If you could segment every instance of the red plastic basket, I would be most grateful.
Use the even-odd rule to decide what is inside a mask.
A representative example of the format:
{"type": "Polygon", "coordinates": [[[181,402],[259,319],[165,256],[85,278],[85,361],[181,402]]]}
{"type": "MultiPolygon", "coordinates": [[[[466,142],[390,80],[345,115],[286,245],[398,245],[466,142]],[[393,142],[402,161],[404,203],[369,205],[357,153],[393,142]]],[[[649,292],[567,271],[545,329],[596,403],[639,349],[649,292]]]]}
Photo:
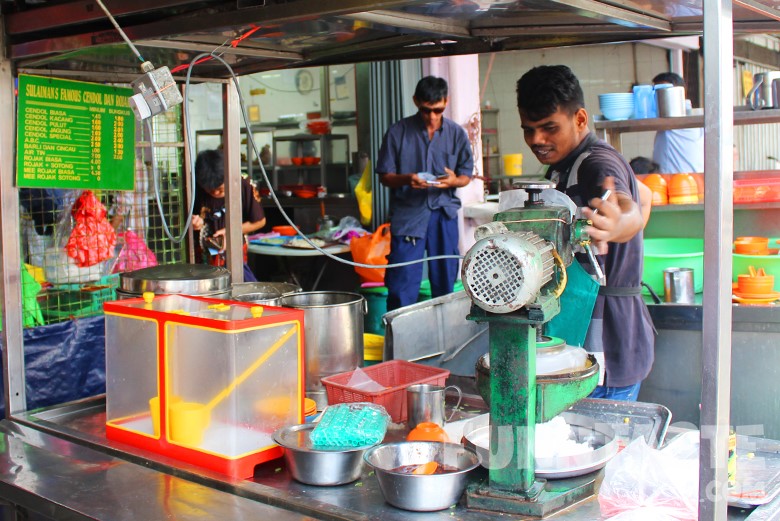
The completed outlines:
{"type": "Polygon", "coordinates": [[[444,385],[446,378],[451,374],[449,370],[414,363],[402,360],[394,360],[367,367],[362,369],[368,376],[387,388],[383,390],[374,392],[359,390],[346,386],[355,371],[343,373],[322,378],[322,382],[326,388],[329,404],[359,402],[368,402],[382,405],[391,417],[393,422],[402,422],[407,420],[407,410],[406,389],[409,385],[420,384],[444,385]]]}

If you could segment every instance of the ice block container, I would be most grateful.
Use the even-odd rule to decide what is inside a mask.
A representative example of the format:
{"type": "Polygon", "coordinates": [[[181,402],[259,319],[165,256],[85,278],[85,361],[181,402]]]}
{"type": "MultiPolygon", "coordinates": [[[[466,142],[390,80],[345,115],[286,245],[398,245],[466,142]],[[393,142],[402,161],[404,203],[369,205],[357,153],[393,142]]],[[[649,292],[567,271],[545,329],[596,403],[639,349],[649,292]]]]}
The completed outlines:
{"type": "Polygon", "coordinates": [[[299,310],[182,295],[156,296],[150,293],[144,297],[105,303],[106,337],[106,430],[108,438],[201,466],[237,478],[252,477],[255,465],[282,456],[282,450],[271,438],[275,430],[286,425],[302,423],[304,418],[304,366],[303,311],[299,310]]]}

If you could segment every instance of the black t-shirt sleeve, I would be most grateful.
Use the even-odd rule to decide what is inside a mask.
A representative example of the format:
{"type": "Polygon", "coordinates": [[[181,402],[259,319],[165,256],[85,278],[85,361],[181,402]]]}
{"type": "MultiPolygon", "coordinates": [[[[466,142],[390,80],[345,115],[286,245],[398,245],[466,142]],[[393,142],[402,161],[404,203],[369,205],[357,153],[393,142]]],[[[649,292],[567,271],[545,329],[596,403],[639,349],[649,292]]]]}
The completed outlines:
{"type": "Polygon", "coordinates": [[[591,199],[601,197],[604,191],[602,187],[606,177],[613,177],[615,184],[615,190],[629,195],[635,200],[630,177],[631,172],[617,152],[596,149],[582,163],[579,170],[579,180],[585,204],[591,199]]]}
{"type": "Polygon", "coordinates": [[[248,180],[242,178],[242,222],[256,222],[262,220],[265,216],[261,205],[254,197],[254,196],[251,184],[248,180]]]}

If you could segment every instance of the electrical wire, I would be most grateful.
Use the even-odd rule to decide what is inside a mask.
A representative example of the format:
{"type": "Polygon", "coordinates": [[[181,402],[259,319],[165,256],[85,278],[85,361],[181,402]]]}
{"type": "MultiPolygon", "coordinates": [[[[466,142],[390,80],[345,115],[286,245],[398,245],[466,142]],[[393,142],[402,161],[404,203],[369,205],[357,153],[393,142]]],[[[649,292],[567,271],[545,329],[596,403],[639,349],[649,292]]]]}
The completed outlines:
{"type": "Polygon", "coordinates": [[[143,64],[145,61],[135,46],[130,40],[101,0],[95,0],[96,2],[101,8],[105,13],[110,21],[134,53],[139,59],[143,64]]]}
{"type": "MultiPolygon", "coordinates": [[[[359,263],[344,259],[326,251],[317,245],[300,230],[285,211],[275,193],[263,164],[260,161],[260,171],[263,178],[270,190],[270,196],[285,220],[308,244],[325,256],[343,264],[351,266],[372,269],[382,269],[406,266],[432,260],[447,259],[463,259],[462,255],[440,255],[404,262],[380,265],[359,263]]],[[[197,63],[201,63],[203,58],[209,57],[222,63],[230,74],[238,95],[243,120],[246,128],[251,128],[246,106],[239,85],[238,78],[229,64],[220,56],[210,53],[202,53],[193,58],[188,69],[184,91],[189,92],[189,87],[192,70],[197,63]]],[[[247,132],[247,141],[253,148],[256,157],[260,157],[260,151],[251,132],[247,132]]],[[[186,144],[188,148],[195,138],[191,135],[192,125],[187,124],[186,144]]],[[[185,96],[185,117],[189,123],[188,96],[185,96]]],[[[191,172],[194,172],[194,154],[190,154],[191,172]]],[[[191,210],[187,221],[191,220],[191,210]]]]}

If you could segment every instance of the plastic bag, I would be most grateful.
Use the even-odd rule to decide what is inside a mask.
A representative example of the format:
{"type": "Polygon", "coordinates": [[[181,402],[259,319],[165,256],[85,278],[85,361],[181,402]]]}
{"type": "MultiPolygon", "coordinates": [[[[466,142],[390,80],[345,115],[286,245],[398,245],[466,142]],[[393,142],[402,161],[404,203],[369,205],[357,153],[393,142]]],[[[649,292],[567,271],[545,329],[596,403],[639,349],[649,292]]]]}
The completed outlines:
{"type": "Polygon", "coordinates": [[[377,404],[359,402],[357,403],[343,403],[331,405],[325,409],[317,425],[310,434],[310,439],[314,448],[320,450],[335,449],[347,447],[363,447],[375,445],[384,439],[390,418],[385,409],[377,404]]]}
{"type": "Polygon", "coordinates": [[[371,162],[367,161],[360,179],[355,189],[355,193],[358,204],[359,216],[362,224],[367,226],[371,224],[372,214],[372,175],[371,162]]]}
{"type": "Polygon", "coordinates": [[[613,516],[615,520],[625,519],[684,520],[696,520],[698,516],[698,476],[699,464],[698,431],[692,431],[678,437],[662,450],[650,448],[642,437],[637,438],[607,464],[598,499],[602,515],[613,516]]]}
{"type": "Polygon", "coordinates": [[[158,264],[155,254],[148,247],[142,238],[138,236],[135,232],[129,230],[120,235],[124,238],[124,244],[112,269],[112,273],[131,271],[148,267],[156,266],[158,264]]]}
{"type": "MultiPolygon", "coordinates": [[[[350,249],[354,261],[358,263],[377,265],[386,265],[388,262],[386,257],[390,252],[390,244],[391,240],[390,227],[388,223],[382,225],[372,234],[354,238],[350,242],[350,249]]],[[[355,267],[356,272],[363,282],[375,282],[384,283],[385,268],[367,268],[355,267]]]]}
{"type": "Polygon", "coordinates": [[[76,265],[82,268],[92,266],[113,257],[116,240],[116,232],[106,218],[107,213],[106,209],[93,193],[89,190],[85,190],[74,203],[71,213],[76,222],[66,245],[67,255],[76,261],[76,265]]]}

